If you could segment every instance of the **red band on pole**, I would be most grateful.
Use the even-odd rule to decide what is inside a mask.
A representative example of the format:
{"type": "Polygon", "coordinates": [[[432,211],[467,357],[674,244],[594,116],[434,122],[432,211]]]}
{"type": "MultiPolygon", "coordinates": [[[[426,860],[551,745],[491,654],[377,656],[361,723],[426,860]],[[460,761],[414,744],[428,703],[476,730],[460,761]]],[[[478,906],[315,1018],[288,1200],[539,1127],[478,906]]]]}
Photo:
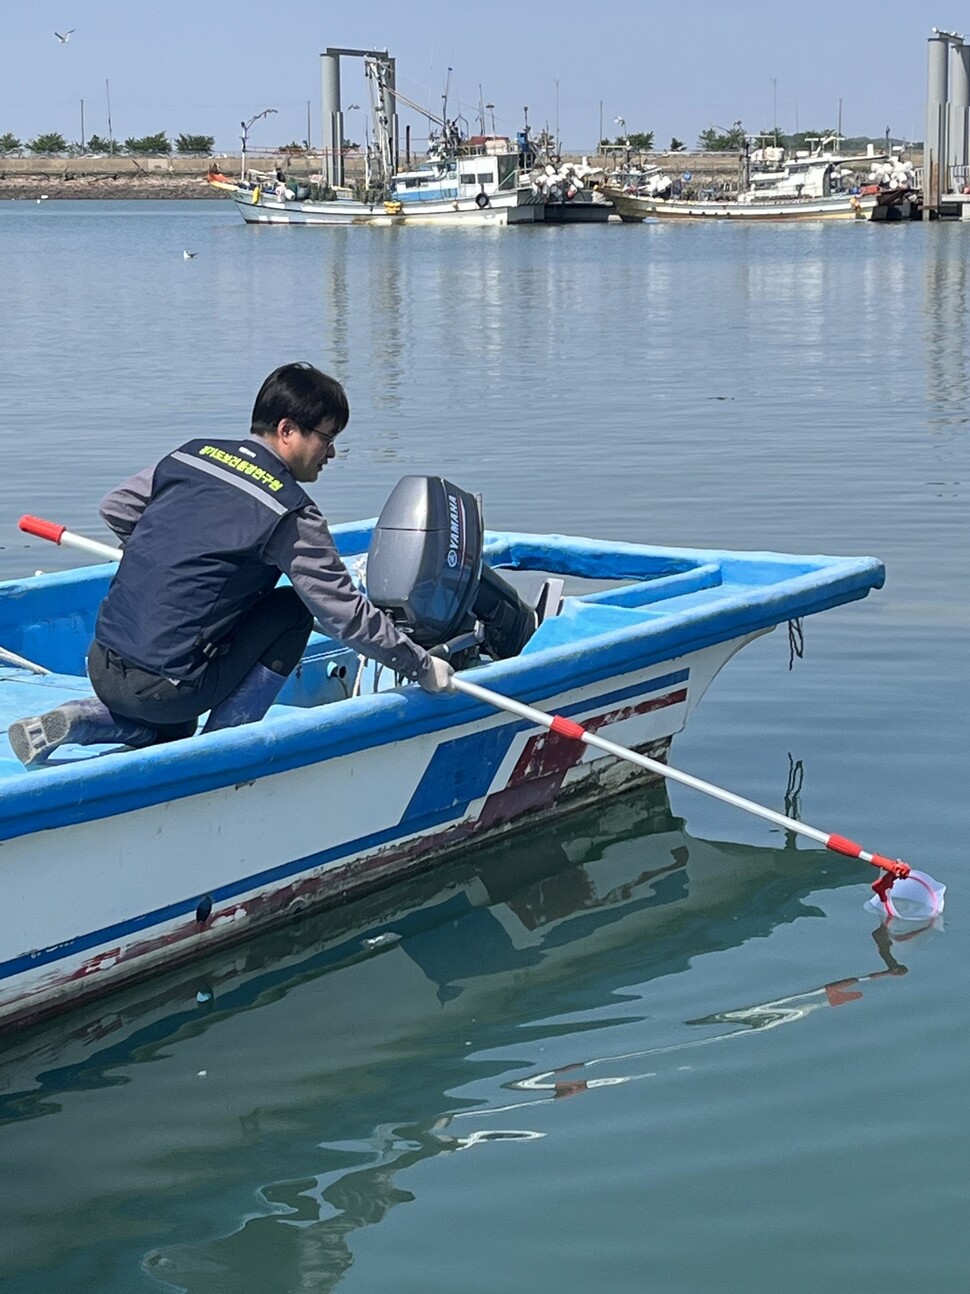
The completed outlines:
{"type": "MultiPolygon", "coordinates": [[[[910,866],[898,859],[893,859],[877,854],[871,854],[867,860],[874,866],[881,869],[896,879],[904,879],[910,875],[910,866]]],[[[826,842],[826,847],[831,850],[850,857],[859,858],[864,851],[858,844],[844,837],[834,834],[829,836],[826,842]]]]}
{"type": "Polygon", "coordinates": [[[582,726],[567,718],[558,715],[553,717],[550,726],[551,731],[572,739],[580,741],[585,737],[586,733],[582,726]]]}
{"type": "Polygon", "coordinates": [[[835,834],[831,834],[826,842],[826,847],[831,850],[850,857],[859,857],[862,852],[861,846],[846,838],[835,834]]]}
{"type": "Polygon", "coordinates": [[[53,542],[59,544],[67,527],[26,514],[20,518],[19,527],[22,531],[53,542]]]}

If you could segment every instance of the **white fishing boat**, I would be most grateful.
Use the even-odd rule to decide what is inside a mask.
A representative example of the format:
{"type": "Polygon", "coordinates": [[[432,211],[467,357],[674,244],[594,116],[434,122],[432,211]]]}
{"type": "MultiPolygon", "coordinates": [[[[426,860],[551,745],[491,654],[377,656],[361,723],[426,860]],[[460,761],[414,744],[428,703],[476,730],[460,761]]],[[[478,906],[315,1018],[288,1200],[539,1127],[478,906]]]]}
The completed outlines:
{"type": "Polygon", "coordinates": [[[411,170],[391,175],[380,196],[367,201],[355,197],[350,189],[330,190],[327,196],[317,196],[321,187],[256,175],[244,184],[227,184],[223,181],[209,181],[224,189],[228,188],[244,221],[250,224],[322,225],[402,225],[433,224],[495,226],[542,221],[545,196],[520,178],[518,153],[507,138],[473,138],[448,149],[438,150],[411,170]]]}
{"type": "MultiPolygon", "coordinates": [[[[276,704],[260,722],[135,751],[66,745],[39,768],[26,770],[0,740],[0,1029],[48,1014],[284,921],[305,909],[387,884],[468,846],[616,796],[637,784],[676,774],[661,762],[716,674],[746,643],[779,625],[865,596],[884,579],[876,559],[665,549],[631,543],[483,531],[478,500],[441,478],[408,477],[397,486],[378,520],[335,528],[338,546],[352,568],[365,564],[368,594],[422,644],[449,643],[457,694],[431,697],[415,686],[370,676],[352,650],[316,634],[276,704]]],[[[90,693],[84,659],[114,566],[103,565],[0,583],[0,732],[16,720],[90,693]]],[[[838,852],[869,858],[841,839],[801,827],[838,852]]],[[[64,529],[23,519],[22,529],[60,539],[64,529]]]]}
{"type": "Polygon", "coordinates": [[[849,157],[826,148],[834,139],[827,139],[811,152],[789,156],[780,148],[764,148],[751,153],[745,148],[740,157],[737,193],[685,195],[683,181],[673,180],[656,166],[639,173],[616,176],[607,186],[606,193],[623,222],[672,219],[766,221],[869,220],[877,209],[908,201],[912,189],[908,180],[875,168],[887,162],[887,155],[868,154],[849,157]]]}
{"type": "Polygon", "coordinates": [[[322,182],[300,182],[282,174],[247,173],[239,183],[226,182],[225,177],[210,177],[210,182],[229,191],[246,224],[324,225],[443,225],[502,226],[543,220],[544,197],[520,170],[521,155],[517,144],[504,136],[482,134],[466,138],[455,121],[424,113],[439,129],[430,135],[427,157],[411,169],[399,169],[388,123],[386,107],[389,95],[416,109],[391,83],[385,59],[370,55],[363,60],[371,99],[374,138],[365,151],[365,172],[359,193],[344,187],[333,188],[322,182]]]}
{"type": "Polygon", "coordinates": [[[403,223],[403,219],[381,199],[366,202],[356,197],[351,189],[329,190],[328,196],[309,197],[311,192],[320,190],[320,186],[301,185],[290,188],[283,182],[255,174],[244,183],[228,183],[210,178],[210,184],[229,192],[243,220],[248,224],[263,224],[341,226],[361,224],[386,225],[403,223]],[[296,196],[305,189],[308,193],[304,199],[296,196]]]}
{"type": "Polygon", "coordinates": [[[876,206],[876,197],[853,195],[823,197],[817,199],[781,198],[744,202],[737,200],[690,200],[654,198],[609,189],[608,197],[623,223],[635,223],[650,220],[732,220],[754,222],[836,220],[868,220],[876,206]]]}

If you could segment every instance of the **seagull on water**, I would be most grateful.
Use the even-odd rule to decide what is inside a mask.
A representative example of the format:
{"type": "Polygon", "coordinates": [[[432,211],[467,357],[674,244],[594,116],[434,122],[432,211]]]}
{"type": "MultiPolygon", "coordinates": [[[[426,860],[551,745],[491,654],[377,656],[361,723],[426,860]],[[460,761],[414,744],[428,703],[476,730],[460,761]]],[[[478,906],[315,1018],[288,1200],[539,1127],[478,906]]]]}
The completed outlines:
{"type": "Polygon", "coordinates": [[[62,34],[58,32],[53,32],[60,43],[68,43],[70,37],[76,29],[69,29],[66,33],[62,34]]]}
{"type": "Polygon", "coordinates": [[[198,253],[186,250],[183,250],[183,259],[188,260],[192,259],[196,257],[198,253]]]}

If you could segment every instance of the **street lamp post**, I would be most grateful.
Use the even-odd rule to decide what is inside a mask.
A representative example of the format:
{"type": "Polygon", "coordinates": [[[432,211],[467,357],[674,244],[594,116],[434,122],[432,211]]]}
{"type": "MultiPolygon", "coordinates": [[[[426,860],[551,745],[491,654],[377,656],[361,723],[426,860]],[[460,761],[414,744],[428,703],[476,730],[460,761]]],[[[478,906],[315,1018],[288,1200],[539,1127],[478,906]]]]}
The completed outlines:
{"type": "Polygon", "coordinates": [[[241,174],[240,178],[241,182],[245,183],[246,177],[246,162],[247,142],[249,130],[257,120],[276,113],[276,109],[268,108],[256,114],[247,121],[241,122],[241,128],[242,132],[241,139],[242,148],[241,153],[241,174]]]}
{"type": "MultiPolygon", "coordinates": [[[[361,111],[360,105],[356,103],[352,103],[345,108],[345,112],[348,113],[355,111],[361,111]]],[[[341,146],[342,148],[351,141],[347,140],[341,140],[341,146]]]]}
{"type": "Polygon", "coordinates": [[[625,163],[629,166],[631,154],[625,129],[626,124],[625,119],[621,116],[615,116],[614,121],[620,128],[620,132],[617,138],[617,144],[623,146],[625,163]]]}

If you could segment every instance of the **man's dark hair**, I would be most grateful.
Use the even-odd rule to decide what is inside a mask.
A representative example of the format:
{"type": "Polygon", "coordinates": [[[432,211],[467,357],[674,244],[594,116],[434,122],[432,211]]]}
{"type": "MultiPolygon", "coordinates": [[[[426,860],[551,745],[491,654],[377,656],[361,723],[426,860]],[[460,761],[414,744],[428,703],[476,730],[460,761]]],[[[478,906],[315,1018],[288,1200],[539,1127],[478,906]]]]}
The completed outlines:
{"type": "Polygon", "coordinates": [[[291,419],[305,432],[317,427],[325,420],[333,420],[337,433],[345,427],[349,419],[349,405],[345,391],[338,381],[306,362],[294,362],[277,367],[264,381],[256,397],[252,416],[251,433],[260,436],[272,434],[281,419],[291,419]]]}

